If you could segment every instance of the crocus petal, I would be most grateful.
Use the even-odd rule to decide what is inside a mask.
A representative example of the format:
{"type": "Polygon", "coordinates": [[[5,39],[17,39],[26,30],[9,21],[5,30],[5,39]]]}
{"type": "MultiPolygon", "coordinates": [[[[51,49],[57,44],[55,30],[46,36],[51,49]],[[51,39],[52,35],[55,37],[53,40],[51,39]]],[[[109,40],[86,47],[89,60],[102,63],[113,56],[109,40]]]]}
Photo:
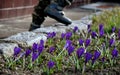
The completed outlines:
{"type": "Polygon", "coordinates": [[[52,38],[56,36],[56,32],[52,32],[51,34],[52,38]]]}
{"type": "Polygon", "coordinates": [[[79,39],[79,45],[83,45],[84,41],[83,39],[79,39]]]}
{"type": "Polygon", "coordinates": [[[118,56],[118,51],[115,47],[112,51],[112,57],[114,58],[118,56]]]}
{"type": "Polygon", "coordinates": [[[103,24],[100,24],[99,27],[99,35],[100,37],[104,36],[104,28],[103,24]]]}
{"type": "Polygon", "coordinates": [[[104,30],[100,30],[99,33],[100,38],[101,37],[104,36],[104,30]]]}
{"type": "Polygon", "coordinates": [[[66,49],[72,44],[71,40],[66,40],[66,43],[64,47],[66,49]]]}
{"type": "Polygon", "coordinates": [[[100,24],[99,27],[99,31],[103,30],[104,28],[103,24],[100,24]]]}
{"type": "Polygon", "coordinates": [[[112,32],[115,32],[116,28],[117,27],[112,27],[112,32]]]}
{"type": "Polygon", "coordinates": [[[32,47],[32,49],[34,52],[37,51],[38,45],[37,43],[34,43],[32,47]]]}
{"type": "Polygon", "coordinates": [[[44,49],[44,46],[39,46],[38,49],[38,55],[40,55],[44,49]]]}
{"type": "Polygon", "coordinates": [[[80,58],[84,52],[85,51],[84,48],[79,48],[76,52],[78,58],[80,58]]]}
{"type": "Polygon", "coordinates": [[[47,38],[49,38],[47,39],[52,38],[51,33],[47,33],[47,38]]]}
{"type": "Polygon", "coordinates": [[[115,43],[114,37],[113,39],[112,37],[109,41],[109,45],[110,47],[114,45],[115,43]]]}
{"type": "Polygon", "coordinates": [[[66,39],[70,39],[72,36],[72,32],[67,32],[66,35],[66,39]]]}
{"type": "Polygon", "coordinates": [[[69,45],[67,49],[68,51],[68,55],[72,55],[71,54],[74,50],[74,46],[70,45],[70,47],[69,45]]]}
{"type": "Polygon", "coordinates": [[[29,56],[32,51],[28,49],[28,50],[25,51],[25,57],[29,56]]]}
{"type": "Polygon", "coordinates": [[[65,33],[62,33],[61,36],[62,40],[65,36],[65,33]]]}
{"type": "Polygon", "coordinates": [[[14,50],[14,56],[16,56],[20,53],[21,49],[20,47],[15,47],[14,50]]]}
{"type": "Polygon", "coordinates": [[[50,60],[47,64],[48,68],[50,69],[54,67],[55,64],[56,63],[50,60]]]}
{"type": "Polygon", "coordinates": [[[55,49],[54,45],[53,47],[52,45],[49,49],[49,52],[52,53],[55,49]]]}
{"type": "Polygon", "coordinates": [[[52,38],[56,36],[56,32],[49,32],[48,34],[47,32],[47,36],[48,40],[50,38],[52,38]]]}
{"type": "Polygon", "coordinates": [[[85,65],[91,58],[92,60],[92,54],[87,52],[86,51],[85,58],[85,65]]]}
{"type": "Polygon", "coordinates": [[[75,32],[79,29],[78,28],[76,25],[73,30],[73,32],[75,32]]]}
{"type": "Polygon", "coordinates": [[[101,54],[100,52],[96,50],[93,57],[92,64],[94,64],[94,62],[98,59],[101,54]]]}
{"type": "Polygon", "coordinates": [[[44,40],[40,40],[40,45],[44,45],[44,40]]]}
{"type": "Polygon", "coordinates": [[[91,34],[92,38],[93,38],[97,37],[97,33],[94,31],[92,31],[91,34]]]}
{"type": "Polygon", "coordinates": [[[32,55],[32,62],[33,62],[37,59],[39,55],[37,53],[33,52],[32,55]]]}
{"type": "Polygon", "coordinates": [[[85,45],[87,48],[90,44],[91,40],[90,39],[86,39],[85,41],[85,45]]]}

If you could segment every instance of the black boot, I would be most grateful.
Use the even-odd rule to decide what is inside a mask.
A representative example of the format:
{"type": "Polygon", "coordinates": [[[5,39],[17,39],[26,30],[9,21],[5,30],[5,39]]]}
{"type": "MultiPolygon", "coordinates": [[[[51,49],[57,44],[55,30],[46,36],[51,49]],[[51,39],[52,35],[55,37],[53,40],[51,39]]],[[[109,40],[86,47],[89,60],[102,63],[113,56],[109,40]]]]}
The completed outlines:
{"type": "Polygon", "coordinates": [[[34,29],[40,28],[41,24],[44,22],[45,18],[42,16],[38,16],[34,14],[32,14],[32,22],[30,26],[29,31],[36,30],[34,29]]]}
{"type": "MultiPolygon", "coordinates": [[[[52,3],[50,5],[48,5],[44,11],[46,13],[46,15],[48,15],[49,17],[54,18],[56,20],[66,25],[68,25],[71,24],[73,22],[70,19],[64,16],[60,11],[63,11],[63,9],[65,6],[69,5],[69,3],[72,3],[69,1],[69,3],[66,2],[66,0],[57,0],[56,2],[52,3]]],[[[68,0],[67,0],[68,1],[68,0]]],[[[72,1],[72,0],[71,1],[72,1]]]]}
{"type": "Polygon", "coordinates": [[[31,23],[29,30],[30,31],[32,31],[38,28],[40,28],[40,26],[33,23],[31,23]]]}

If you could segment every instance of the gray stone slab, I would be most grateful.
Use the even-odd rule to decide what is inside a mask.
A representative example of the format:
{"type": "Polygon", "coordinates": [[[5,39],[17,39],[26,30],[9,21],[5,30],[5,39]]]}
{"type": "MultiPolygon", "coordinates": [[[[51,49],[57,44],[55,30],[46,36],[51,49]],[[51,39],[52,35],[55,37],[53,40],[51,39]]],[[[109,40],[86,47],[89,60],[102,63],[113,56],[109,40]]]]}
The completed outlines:
{"type": "Polygon", "coordinates": [[[47,33],[51,32],[62,33],[66,32],[66,27],[65,26],[53,25],[54,26],[46,27],[42,27],[35,30],[32,32],[39,33],[47,33]]]}
{"type": "Polygon", "coordinates": [[[29,46],[33,46],[31,45],[35,42],[39,42],[42,38],[45,42],[47,38],[44,33],[43,35],[41,32],[41,34],[37,34],[33,32],[21,32],[23,33],[19,33],[17,34],[4,39],[3,40],[14,42],[18,43],[19,44],[24,47],[29,46]]]}
{"type": "Polygon", "coordinates": [[[82,23],[88,25],[92,24],[92,20],[77,20],[75,21],[72,22],[76,24],[82,23]]]}
{"type": "Polygon", "coordinates": [[[0,54],[1,54],[8,57],[12,56],[14,52],[14,48],[17,47],[18,47],[18,45],[14,43],[0,43],[0,54]]]}

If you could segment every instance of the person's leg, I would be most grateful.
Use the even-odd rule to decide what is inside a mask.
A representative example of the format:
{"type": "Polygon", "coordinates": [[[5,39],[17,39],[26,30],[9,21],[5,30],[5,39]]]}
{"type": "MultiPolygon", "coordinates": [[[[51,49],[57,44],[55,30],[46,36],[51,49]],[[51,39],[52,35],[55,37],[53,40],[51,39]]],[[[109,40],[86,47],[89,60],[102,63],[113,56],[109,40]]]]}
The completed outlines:
{"type": "Polygon", "coordinates": [[[36,30],[34,29],[40,28],[41,24],[43,23],[45,19],[44,16],[40,16],[33,13],[32,16],[32,22],[30,26],[29,31],[36,30]]]}
{"type": "Polygon", "coordinates": [[[34,7],[34,11],[32,15],[32,22],[30,26],[29,31],[31,31],[41,27],[41,24],[44,22],[46,15],[44,12],[44,10],[49,3],[50,5],[50,1],[48,0],[39,0],[39,4],[38,2],[37,6],[34,7]]]}

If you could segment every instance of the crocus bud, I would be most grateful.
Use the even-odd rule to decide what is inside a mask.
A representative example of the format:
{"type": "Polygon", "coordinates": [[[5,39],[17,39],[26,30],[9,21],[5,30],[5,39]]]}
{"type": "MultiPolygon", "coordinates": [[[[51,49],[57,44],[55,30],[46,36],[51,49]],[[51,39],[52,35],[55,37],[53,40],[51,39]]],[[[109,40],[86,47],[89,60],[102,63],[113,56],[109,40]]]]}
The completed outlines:
{"type": "Polygon", "coordinates": [[[54,67],[55,64],[56,63],[50,60],[47,64],[48,68],[50,69],[54,67]]]}
{"type": "Polygon", "coordinates": [[[85,49],[83,48],[79,48],[76,52],[78,58],[80,58],[84,53],[85,49]]]}
{"type": "Polygon", "coordinates": [[[118,51],[115,47],[112,51],[112,58],[114,58],[118,56],[118,51]]]}
{"type": "Polygon", "coordinates": [[[15,47],[14,50],[14,56],[16,56],[20,53],[21,49],[20,47],[15,47]]]}

